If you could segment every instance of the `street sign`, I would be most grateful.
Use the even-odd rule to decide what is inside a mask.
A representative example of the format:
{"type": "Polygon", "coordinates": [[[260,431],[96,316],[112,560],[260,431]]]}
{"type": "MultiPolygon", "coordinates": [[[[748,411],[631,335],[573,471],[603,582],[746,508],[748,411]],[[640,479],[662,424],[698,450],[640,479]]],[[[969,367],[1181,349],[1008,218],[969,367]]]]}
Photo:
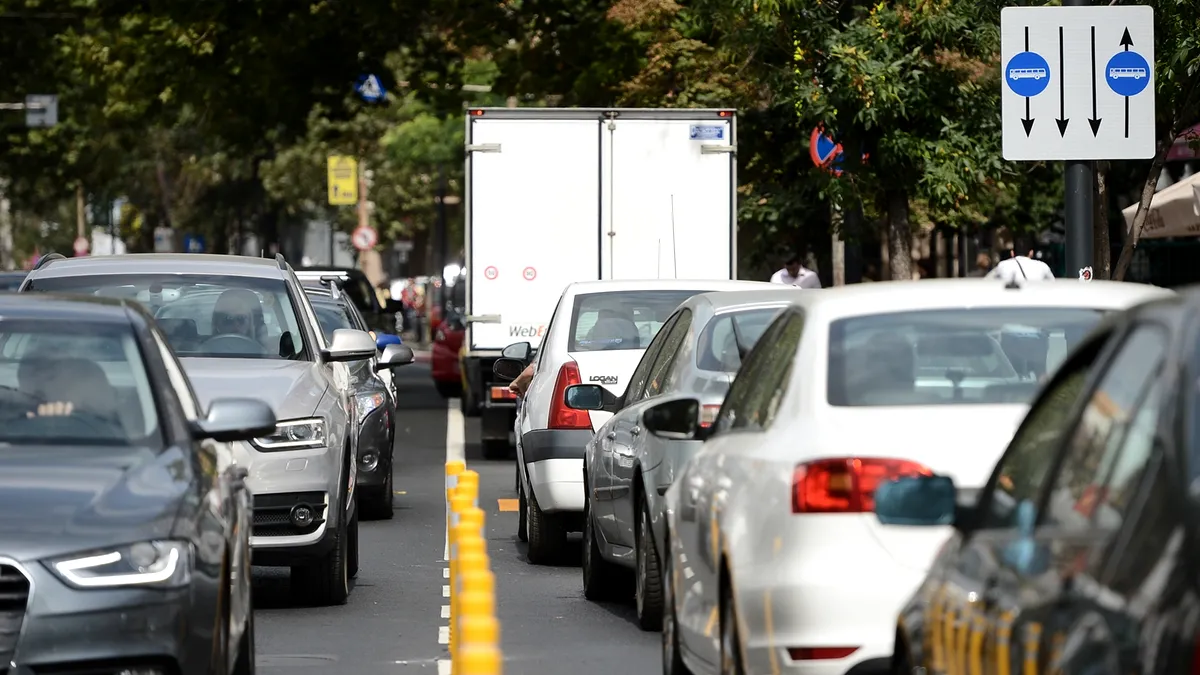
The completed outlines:
{"type": "Polygon", "coordinates": [[[86,237],[77,237],[74,241],[73,248],[76,256],[83,256],[87,254],[91,245],[86,237]]]}
{"type": "Polygon", "coordinates": [[[358,179],[357,162],[353,157],[345,156],[329,156],[327,164],[328,176],[328,201],[330,205],[355,205],[358,201],[358,179]]]}
{"type": "Polygon", "coordinates": [[[534,269],[532,266],[524,268],[523,272],[523,276],[525,280],[531,281],[535,279],[537,275],[535,268],[534,269]]]}
{"type": "Polygon", "coordinates": [[[166,227],[157,227],[154,231],[154,251],[157,253],[169,253],[173,251],[173,229],[166,227]]]}
{"type": "Polygon", "coordinates": [[[52,127],[58,123],[58,97],[54,95],[27,95],[25,98],[26,126],[31,128],[52,127]]]}
{"type": "Polygon", "coordinates": [[[385,98],[386,92],[377,76],[372,74],[368,74],[360,77],[355,88],[364,101],[371,103],[377,102],[385,98]]]}
{"type": "Polygon", "coordinates": [[[498,269],[494,266],[488,266],[484,272],[485,278],[489,280],[495,280],[498,276],[498,269]]]}
{"type": "Polygon", "coordinates": [[[368,226],[359,226],[352,234],[352,242],[356,249],[360,251],[366,251],[371,249],[377,244],[377,234],[375,230],[368,226]]]}
{"type": "Polygon", "coordinates": [[[183,246],[184,252],[198,254],[205,252],[205,240],[203,236],[189,234],[184,236],[183,241],[183,246]]]}
{"type": "Polygon", "coordinates": [[[1008,160],[1025,161],[1147,159],[1155,155],[1154,28],[1152,7],[1141,5],[1108,5],[1053,7],[1004,7],[1001,14],[1002,112],[1003,157],[1008,160]]]}

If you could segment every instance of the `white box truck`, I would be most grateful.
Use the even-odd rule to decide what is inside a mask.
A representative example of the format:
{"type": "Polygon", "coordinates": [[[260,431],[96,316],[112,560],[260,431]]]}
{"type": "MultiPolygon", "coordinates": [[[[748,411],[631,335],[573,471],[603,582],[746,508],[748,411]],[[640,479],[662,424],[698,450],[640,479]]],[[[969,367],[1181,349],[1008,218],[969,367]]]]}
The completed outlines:
{"type": "Polygon", "coordinates": [[[504,383],[493,377],[492,365],[507,345],[526,341],[536,350],[562,291],[568,283],[591,280],[670,279],[736,279],[736,113],[729,109],[686,109],[481,108],[469,110],[466,119],[465,249],[467,329],[462,363],[465,383],[463,405],[467,415],[481,415],[483,452],[486,458],[502,458],[511,452],[515,404],[504,383]]]}

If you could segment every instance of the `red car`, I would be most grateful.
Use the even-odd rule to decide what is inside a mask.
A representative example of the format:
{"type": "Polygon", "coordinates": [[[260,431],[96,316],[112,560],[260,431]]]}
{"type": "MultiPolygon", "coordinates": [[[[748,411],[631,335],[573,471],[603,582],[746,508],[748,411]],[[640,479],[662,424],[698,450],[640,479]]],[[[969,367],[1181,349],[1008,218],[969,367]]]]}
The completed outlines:
{"type": "Polygon", "coordinates": [[[459,355],[465,335],[465,324],[462,319],[465,306],[465,277],[460,276],[447,293],[443,293],[445,299],[441,319],[434,328],[431,355],[431,375],[438,393],[445,398],[461,397],[462,392],[462,380],[459,355]]]}

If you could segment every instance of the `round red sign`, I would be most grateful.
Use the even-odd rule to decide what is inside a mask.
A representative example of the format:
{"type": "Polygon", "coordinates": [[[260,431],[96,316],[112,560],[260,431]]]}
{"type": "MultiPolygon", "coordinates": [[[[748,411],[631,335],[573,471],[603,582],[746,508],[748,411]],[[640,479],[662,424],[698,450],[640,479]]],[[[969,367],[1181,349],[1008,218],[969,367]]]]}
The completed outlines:
{"type": "Polygon", "coordinates": [[[492,266],[488,266],[484,272],[485,277],[489,280],[495,280],[498,276],[498,271],[496,267],[492,266]]]}
{"type": "Polygon", "coordinates": [[[531,281],[535,279],[537,275],[536,270],[532,267],[526,267],[523,271],[523,277],[527,280],[531,281]]]}

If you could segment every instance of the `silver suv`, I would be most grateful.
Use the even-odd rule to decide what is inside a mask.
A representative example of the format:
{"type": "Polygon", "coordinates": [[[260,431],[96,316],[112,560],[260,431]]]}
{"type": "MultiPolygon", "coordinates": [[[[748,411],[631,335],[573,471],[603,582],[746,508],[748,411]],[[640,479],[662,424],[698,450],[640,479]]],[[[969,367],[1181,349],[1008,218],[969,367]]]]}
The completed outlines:
{"type": "MultiPolygon", "coordinates": [[[[327,342],[299,280],[281,255],[274,259],[213,255],[137,254],[67,259],[57,255],[45,256],[20,287],[20,292],[56,292],[126,298],[146,305],[178,354],[204,406],[217,399],[238,395],[259,398],[275,409],[279,422],[274,434],[250,441],[230,444],[236,461],[248,470],[247,485],[254,495],[253,563],[263,565],[291,567],[292,591],[313,604],[344,604],[358,567],[358,520],[356,495],[358,419],[347,363],[376,357],[376,341],[360,330],[337,330],[327,342]]],[[[378,368],[392,368],[412,362],[411,350],[392,344],[379,360],[378,368]]]]}

